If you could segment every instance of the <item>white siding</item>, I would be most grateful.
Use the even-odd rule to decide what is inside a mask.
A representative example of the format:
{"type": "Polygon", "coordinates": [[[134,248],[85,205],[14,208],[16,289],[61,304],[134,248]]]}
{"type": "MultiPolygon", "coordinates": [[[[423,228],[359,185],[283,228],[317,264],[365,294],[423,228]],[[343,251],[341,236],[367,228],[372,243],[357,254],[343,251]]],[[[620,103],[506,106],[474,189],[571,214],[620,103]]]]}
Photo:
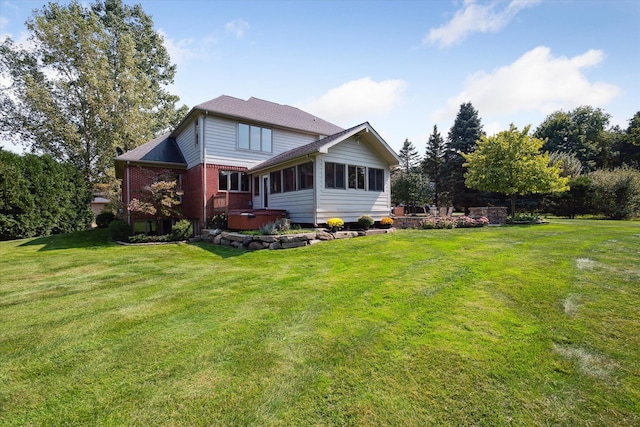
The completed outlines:
{"type": "Polygon", "coordinates": [[[366,142],[357,143],[354,139],[349,139],[329,149],[328,154],[317,157],[316,176],[316,183],[318,194],[318,224],[326,223],[329,218],[338,217],[347,222],[355,222],[359,216],[366,214],[371,215],[376,221],[390,214],[390,174],[388,166],[380,160],[376,154],[371,150],[366,142]],[[348,165],[370,167],[384,170],[385,176],[384,192],[368,191],[368,169],[367,172],[367,182],[364,190],[358,189],[335,189],[325,188],[324,173],[325,162],[333,162],[348,165]]]}
{"type": "MultiPolygon", "coordinates": [[[[181,133],[177,136],[176,141],[187,163],[187,169],[191,168],[201,162],[201,148],[200,144],[195,145],[195,138],[194,121],[190,121],[184,128],[181,133]]],[[[199,132],[202,132],[201,128],[199,132]]]]}
{"type": "Polygon", "coordinates": [[[273,153],[266,153],[255,151],[237,149],[237,141],[238,121],[207,115],[204,126],[206,150],[206,163],[211,164],[218,164],[236,166],[252,167],[278,154],[317,140],[317,136],[303,134],[277,129],[272,129],[273,153]]]}
{"type": "Polygon", "coordinates": [[[312,224],[314,223],[313,212],[313,190],[311,189],[274,194],[269,194],[269,209],[283,209],[287,210],[288,217],[295,223],[307,223],[312,224]]]}

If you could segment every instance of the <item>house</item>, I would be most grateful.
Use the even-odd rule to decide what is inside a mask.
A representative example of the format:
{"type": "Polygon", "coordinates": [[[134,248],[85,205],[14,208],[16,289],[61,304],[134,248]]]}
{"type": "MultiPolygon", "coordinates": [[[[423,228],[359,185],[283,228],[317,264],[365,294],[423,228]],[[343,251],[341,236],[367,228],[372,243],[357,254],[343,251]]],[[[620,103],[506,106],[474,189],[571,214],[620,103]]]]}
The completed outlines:
{"type": "MultiPolygon", "coordinates": [[[[141,188],[168,174],[179,182],[182,189],[182,208],[184,216],[192,221],[197,232],[205,226],[207,220],[217,213],[228,213],[230,226],[233,218],[279,217],[285,212],[292,222],[317,226],[324,224],[329,218],[340,217],[346,222],[355,222],[360,215],[367,214],[378,220],[390,213],[390,169],[399,164],[398,156],[368,122],[345,129],[296,108],[255,98],[244,100],[228,96],[221,96],[193,107],[176,129],[115,158],[116,176],[122,180],[122,199],[126,207],[133,198],[139,197],[141,188]]],[[[147,218],[128,212],[127,219],[136,232],[154,232],[155,224],[147,218]]],[[[172,221],[160,225],[167,231],[172,221]]]]}

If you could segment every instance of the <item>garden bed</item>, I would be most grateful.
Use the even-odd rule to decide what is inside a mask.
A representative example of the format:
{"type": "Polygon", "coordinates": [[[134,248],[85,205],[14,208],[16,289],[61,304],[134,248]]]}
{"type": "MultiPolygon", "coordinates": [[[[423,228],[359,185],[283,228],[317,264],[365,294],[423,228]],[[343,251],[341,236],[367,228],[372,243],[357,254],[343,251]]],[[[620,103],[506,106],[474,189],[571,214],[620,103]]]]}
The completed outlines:
{"type": "Polygon", "coordinates": [[[329,240],[351,238],[381,234],[386,234],[395,231],[394,227],[385,229],[379,229],[359,230],[330,232],[324,229],[318,229],[313,231],[290,234],[292,233],[273,235],[250,235],[237,232],[232,232],[216,230],[202,230],[201,239],[214,244],[254,250],[268,249],[272,250],[287,249],[306,246],[329,240]]]}

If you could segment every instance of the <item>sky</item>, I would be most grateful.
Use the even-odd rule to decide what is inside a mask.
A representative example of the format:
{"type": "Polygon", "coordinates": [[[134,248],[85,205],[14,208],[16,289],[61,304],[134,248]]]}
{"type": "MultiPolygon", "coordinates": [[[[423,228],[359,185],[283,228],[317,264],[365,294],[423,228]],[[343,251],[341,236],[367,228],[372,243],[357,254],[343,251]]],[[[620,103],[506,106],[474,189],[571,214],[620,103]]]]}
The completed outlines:
{"type": "MultiPolygon", "coordinates": [[[[535,0],[309,1],[124,0],[130,4],[139,3],[153,19],[156,30],[164,36],[164,43],[178,69],[174,84],[168,89],[190,108],[224,94],[243,99],[253,97],[294,106],[345,128],[368,121],[397,152],[408,138],[422,155],[435,124],[445,139],[462,104],[470,101],[477,110],[485,131],[490,135],[508,128],[511,122],[520,128],[530,124],[533,130],[551,113],[587,105],[601,108],[611,116],[610,123],[626,129],[632,116],[640,110],[640,0],[535,0]]],[[[40,9],[46,1],[0,0],[0,40],[8,36],[23,43],[28,37],[24,24],[34,9],[40,9]]]]}

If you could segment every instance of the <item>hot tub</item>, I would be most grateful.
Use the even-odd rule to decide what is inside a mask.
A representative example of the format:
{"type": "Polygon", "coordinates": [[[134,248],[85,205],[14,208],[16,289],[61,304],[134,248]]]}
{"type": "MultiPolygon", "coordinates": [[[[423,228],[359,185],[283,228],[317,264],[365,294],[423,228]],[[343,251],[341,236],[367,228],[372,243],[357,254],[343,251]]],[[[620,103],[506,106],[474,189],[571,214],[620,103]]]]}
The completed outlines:
{"type": "Polygon", "coordinates": [[[238,209],[228,211],[227,227],[232,230],[253,230],[258,229],[262,226],[279,219],[286,217],[286,210],[270,209],[251,209],[237,210],[238,209]]]}

